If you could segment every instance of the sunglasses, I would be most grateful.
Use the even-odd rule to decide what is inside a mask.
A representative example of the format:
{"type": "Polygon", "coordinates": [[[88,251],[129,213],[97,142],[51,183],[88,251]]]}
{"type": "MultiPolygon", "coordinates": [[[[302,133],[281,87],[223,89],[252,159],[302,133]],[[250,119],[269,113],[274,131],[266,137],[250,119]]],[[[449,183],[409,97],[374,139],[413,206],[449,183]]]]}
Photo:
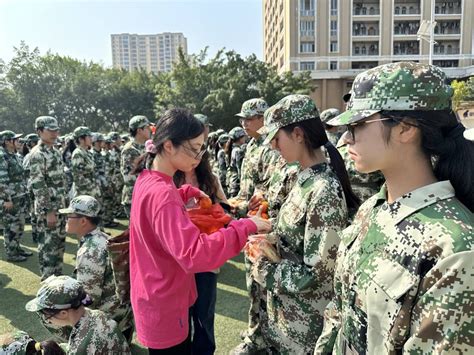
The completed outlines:
{"type": "Polygon", "coordinates": [[[198,151],[195,149],[184,144],[180,145],[185,149],[186,154],[196,160],[201,160],[203,156],[206,153],[207,149],[206,151],[207,146],[206,145],[202,145],[200,150],[198,151]]]}

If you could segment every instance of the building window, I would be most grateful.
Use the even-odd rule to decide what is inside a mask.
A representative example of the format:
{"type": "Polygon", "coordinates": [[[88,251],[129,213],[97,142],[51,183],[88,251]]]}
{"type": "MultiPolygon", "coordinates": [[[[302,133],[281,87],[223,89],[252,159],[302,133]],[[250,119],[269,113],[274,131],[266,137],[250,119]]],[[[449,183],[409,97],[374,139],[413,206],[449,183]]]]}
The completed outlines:
{"type": "Polygon", "coordinates": [[[300,15],[303,16],[313,16],[315,15],[314,8],[314,0],[300,0],[300,15]]]}
{"type": "Polygon", "coordinates": [[[307,70],[311,71],[315,69],[315,65],[314,61],[310,61],[306,62],[300,62],[300,70],[303,71],[307,71],[307,70]]]}
{"type": "Polygon", "coordinates": [[[331,31],[330,33],[331,37],[336,36],[337,36],[337,32],[338,28],[337,20],[331,20],[331,31]]]}
{"type": "Polygon", "coordinates": [[[338,42],[336,41],[331,41],[330,46],[330,52],[338,52],[338,42]]]}
{"type": "Polygon", "coordinates": [[[338,68],[338,62],[336,61],[330,61],[330,65],[329,66],[330,70],[337,70],[338,68]]]}
{"type": "Polygon", "coordinates": [[[331,0],[331,16],[335,16],[337,15],[338,5],[338,0],[331,0]]]}
{"type": "Polygon", "coordinates": [[[300,21],[300,35],[303,36],[314,36],[314,25],[315,25],[314,21],[300,21]]]}
{"type": "Polygon", "coordinates": [[[313,42],[301,42],[300,45],[300,52],[303,53],[311,53],[315,51],[315,43],[313,42]]]}

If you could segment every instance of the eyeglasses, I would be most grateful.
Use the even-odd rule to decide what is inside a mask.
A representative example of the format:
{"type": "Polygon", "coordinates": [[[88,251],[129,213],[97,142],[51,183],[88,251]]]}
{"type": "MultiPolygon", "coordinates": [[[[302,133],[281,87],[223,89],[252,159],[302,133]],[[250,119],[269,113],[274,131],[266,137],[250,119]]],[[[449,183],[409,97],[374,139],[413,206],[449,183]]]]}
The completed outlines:
{"type": "Polygon", "coordinates": [[[241,118],[240,117],[239,121],[241,125],[245,124],[243,123],[247,121],[252,121],[260,117],[252,116],[251,117],[241,118]]]}
{"type": "Polygon", "coordinates": [[[38,316],[42,319],[43,322],[48,323],[50,319],[56,316],[56,313],[52,314],[50,313],[46,313],[42,311],[37,311],[39,312],[36,312],[38,316]]]}
{"type": "Polygon", "coordinates": [[[186,154],[196,160],[201,160],[203,156],[206,152],[206,145],[202,145],[200,150],[198,151],[184,144],[180,145],[186,150],[184,151],[188,153],[186,154]]]}
{"type": "Polygon", "coordinates": [[[84,217],[82,216],[69,216],[69,215],[65,218],[70,219],[79,219],[84,217]]]}
{"type": "Polygon", "coordinates": [[[346,126],[347,130],[346,135],[346,139],[355,142],[355,129],[357,126],[361,126],[365,124],[376,122],[389,120],[393,120],[393,118],[385,117],[383,118],[378,119],[363,121],[357,122],[347,125],[346,126]]]}

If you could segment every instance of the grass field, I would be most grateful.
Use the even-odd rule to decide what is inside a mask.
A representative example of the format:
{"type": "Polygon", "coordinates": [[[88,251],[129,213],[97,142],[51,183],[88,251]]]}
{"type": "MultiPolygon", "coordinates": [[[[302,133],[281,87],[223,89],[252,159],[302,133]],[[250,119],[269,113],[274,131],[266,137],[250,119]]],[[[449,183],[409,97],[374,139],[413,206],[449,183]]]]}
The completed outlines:
{"type": "MultiPolygon", "coordinates": [[[[26,311],[24,307],[27,302],[35,296],[40,280],[36,247],[32,240],[28,225],[21,245],[34,253],[26,262],[18,263],[7,262],[3,246],[3,236],[0,237],[1,248],[0,257],[0,335],[18,328],[25,331],[37,340],[44,340],[51,337],[46,329],[41,326],[36,314],[26,311]]],[[[216,354],[226,354],[240,342],[239,333],[246,328],[248,305],[248,301],[245,284],[243,256],[239,255],[222,267],[218,279],[218,287],[216,311],[215,331],[217,346],[216,354]]],[[[73,256],[77,249],[77,240],[69,235],[66,241],[66,250],[63,271],[67,276],[72,273],[74,265],[73,256]]],[[[146,354],[147,352],[134,340],[131,353],[138,354],[146,354]]],[[[115,235],[120,233],[120,229],[107,229],[108,234],[115,235]]]]}

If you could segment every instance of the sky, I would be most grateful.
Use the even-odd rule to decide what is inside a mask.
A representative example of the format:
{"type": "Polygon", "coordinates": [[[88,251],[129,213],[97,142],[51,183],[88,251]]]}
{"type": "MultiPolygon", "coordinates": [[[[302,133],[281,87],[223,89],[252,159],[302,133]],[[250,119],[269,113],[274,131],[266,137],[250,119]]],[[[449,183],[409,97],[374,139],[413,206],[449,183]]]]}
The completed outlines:
{"type": "Polygon", "coordinates": [[[82,60],[98,62],[106,66],[112,66],[111,44],[110,35],[120,33],[153,34],[165,32],[182,32],[187,39],[189,53],[196,53],[208,46],[208,53],[213,56],[220,48],[233,49],[244,56],[255,53],[260,60],[263,56],[262,0],[137,0],[133,1],[109,0],[0,0],[0,58],[7,62],[14,56],[13,47],[18,46],[23,39],[30,48],[38,47],[42,55],[50,50],[61,55],[65,55],[82,60]]]}

